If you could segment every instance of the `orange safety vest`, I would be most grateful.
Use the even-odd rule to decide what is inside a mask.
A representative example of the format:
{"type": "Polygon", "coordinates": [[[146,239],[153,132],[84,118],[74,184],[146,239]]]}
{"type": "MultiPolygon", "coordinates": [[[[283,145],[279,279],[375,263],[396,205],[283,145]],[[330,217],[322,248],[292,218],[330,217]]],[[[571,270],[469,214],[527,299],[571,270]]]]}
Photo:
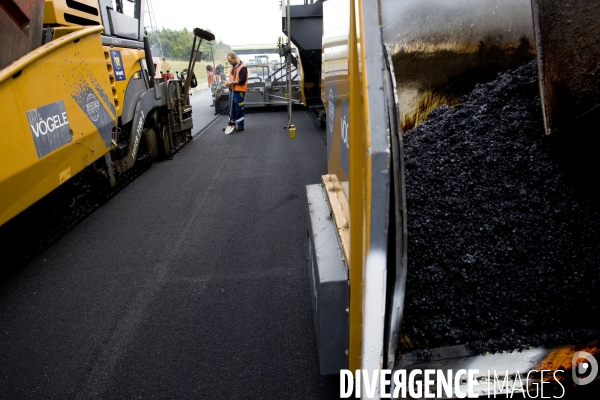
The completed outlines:
{"type": "MultiPolygon", "coordinates": [[[[241,69],[245,67],[241,61],[237,64],[237,66],[230,69],[229,75],[230,81],[238,81],[239,73],[241,69]]],[[[235,85],[233,87],[233,91],[246,92],[247,88],[247,79],[245,84],[241,84],[235,85]]]]}

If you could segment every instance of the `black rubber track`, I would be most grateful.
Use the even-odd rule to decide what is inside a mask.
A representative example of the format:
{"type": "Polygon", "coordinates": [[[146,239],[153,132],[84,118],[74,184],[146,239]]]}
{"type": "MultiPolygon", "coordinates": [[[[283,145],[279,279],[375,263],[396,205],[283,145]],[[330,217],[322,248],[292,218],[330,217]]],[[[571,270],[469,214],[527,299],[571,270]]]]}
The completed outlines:
{"type": "Polygon", "coordinates": [[[221,130],[225,123],[212,125],[172,161],[157,163],[40,256],[11,274],[0,286],[0,399],[123,399],[127,398],[162,399],[318,399],[336,398],[339,394],[338,377],[320,377],[308,280],[305,185],[320,182],[320,175],[326,173],[324,132],[316,128],[308,112],[296,112],[297,139],[291,141],[283,127],[287,122],[286,113],[256,114],[246,118],[246,131],[226,136],[221,130]]]}

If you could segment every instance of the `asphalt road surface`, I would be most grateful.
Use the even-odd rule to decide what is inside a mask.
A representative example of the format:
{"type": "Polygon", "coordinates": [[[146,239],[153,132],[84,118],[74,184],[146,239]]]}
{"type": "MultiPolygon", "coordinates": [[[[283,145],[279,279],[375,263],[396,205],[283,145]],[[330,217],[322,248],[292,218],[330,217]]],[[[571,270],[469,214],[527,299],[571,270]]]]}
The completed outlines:
{"type": "MultiPolygon", "coordinates": [[[[317,183],[326,171],[324,132],[318,130],[305,110],[294,115],[298,138],[291,141],[282,126],[287,123],[286,112],[249,114],[244,132],[224,136],[225,117],[215,121],[209,98],[206,117],[195,126],[196,140],[172,160],[157,163],[42,254],[0,282],[0,399],[323,399],[339,397],[339,377],[320,377],[308,278],[305,184],[317,183]]],[[[192,101],[204,102],[200,93],[192,101]]]]}
{"type": "Polygon", "coordinates": [[[193,111],[192,117],[193,119],[193,125],[192,134],[195,136],[213,122],[218,116],[214,112],[214,108],[209,106],[212,104],[212,96],[210,90],[207,88],[199,91],[193,90],[190,99],[190,104],[192,105],[193,111]]]}

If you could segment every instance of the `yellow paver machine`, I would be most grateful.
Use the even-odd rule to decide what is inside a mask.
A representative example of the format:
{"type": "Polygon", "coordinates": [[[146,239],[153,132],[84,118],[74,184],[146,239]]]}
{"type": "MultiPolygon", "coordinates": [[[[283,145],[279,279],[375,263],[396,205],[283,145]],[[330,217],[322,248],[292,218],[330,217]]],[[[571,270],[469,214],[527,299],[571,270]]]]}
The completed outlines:
{"type": "MultiPolygon", "coordinates": [[[[156,80],[149,43],[144,29],[145,1],[135,0],[132,15],[127,15],[121,0],[114,3],[110,0],[7,0],[0,9],[0,35],[4,42],[0,61],[0,101],[3,105],[0,114],[5,124],[0,140],[0,226],[84,169],[101,176],[114,186],[121,175],[132,168],[137,160],[171,156],[191,141],[192,111],[188,96],[192,79],[156,80]]],[[[214,34],[196,28],[190,62],[192,68],[202,40],[214,40],[214,34]]]]}

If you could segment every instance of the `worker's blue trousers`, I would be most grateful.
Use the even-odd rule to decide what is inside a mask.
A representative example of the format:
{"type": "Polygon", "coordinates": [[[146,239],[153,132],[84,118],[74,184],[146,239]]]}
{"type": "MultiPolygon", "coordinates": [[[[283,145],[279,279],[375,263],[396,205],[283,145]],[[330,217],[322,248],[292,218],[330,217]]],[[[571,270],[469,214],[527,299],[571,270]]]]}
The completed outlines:
{"type": "MultiPolygon", "coordinates": [[[[230,97],[230,102],[231,108],[231,114],[230,123],[235,123],[239,129],[244,127],[244,100],[245,92],[241,92],[235,91],[237,92],[233,92],[233,102],[232,102],[230,97]]],[[[230,95],[231,97],[232,93],[230,90],[230,95]]]]}

